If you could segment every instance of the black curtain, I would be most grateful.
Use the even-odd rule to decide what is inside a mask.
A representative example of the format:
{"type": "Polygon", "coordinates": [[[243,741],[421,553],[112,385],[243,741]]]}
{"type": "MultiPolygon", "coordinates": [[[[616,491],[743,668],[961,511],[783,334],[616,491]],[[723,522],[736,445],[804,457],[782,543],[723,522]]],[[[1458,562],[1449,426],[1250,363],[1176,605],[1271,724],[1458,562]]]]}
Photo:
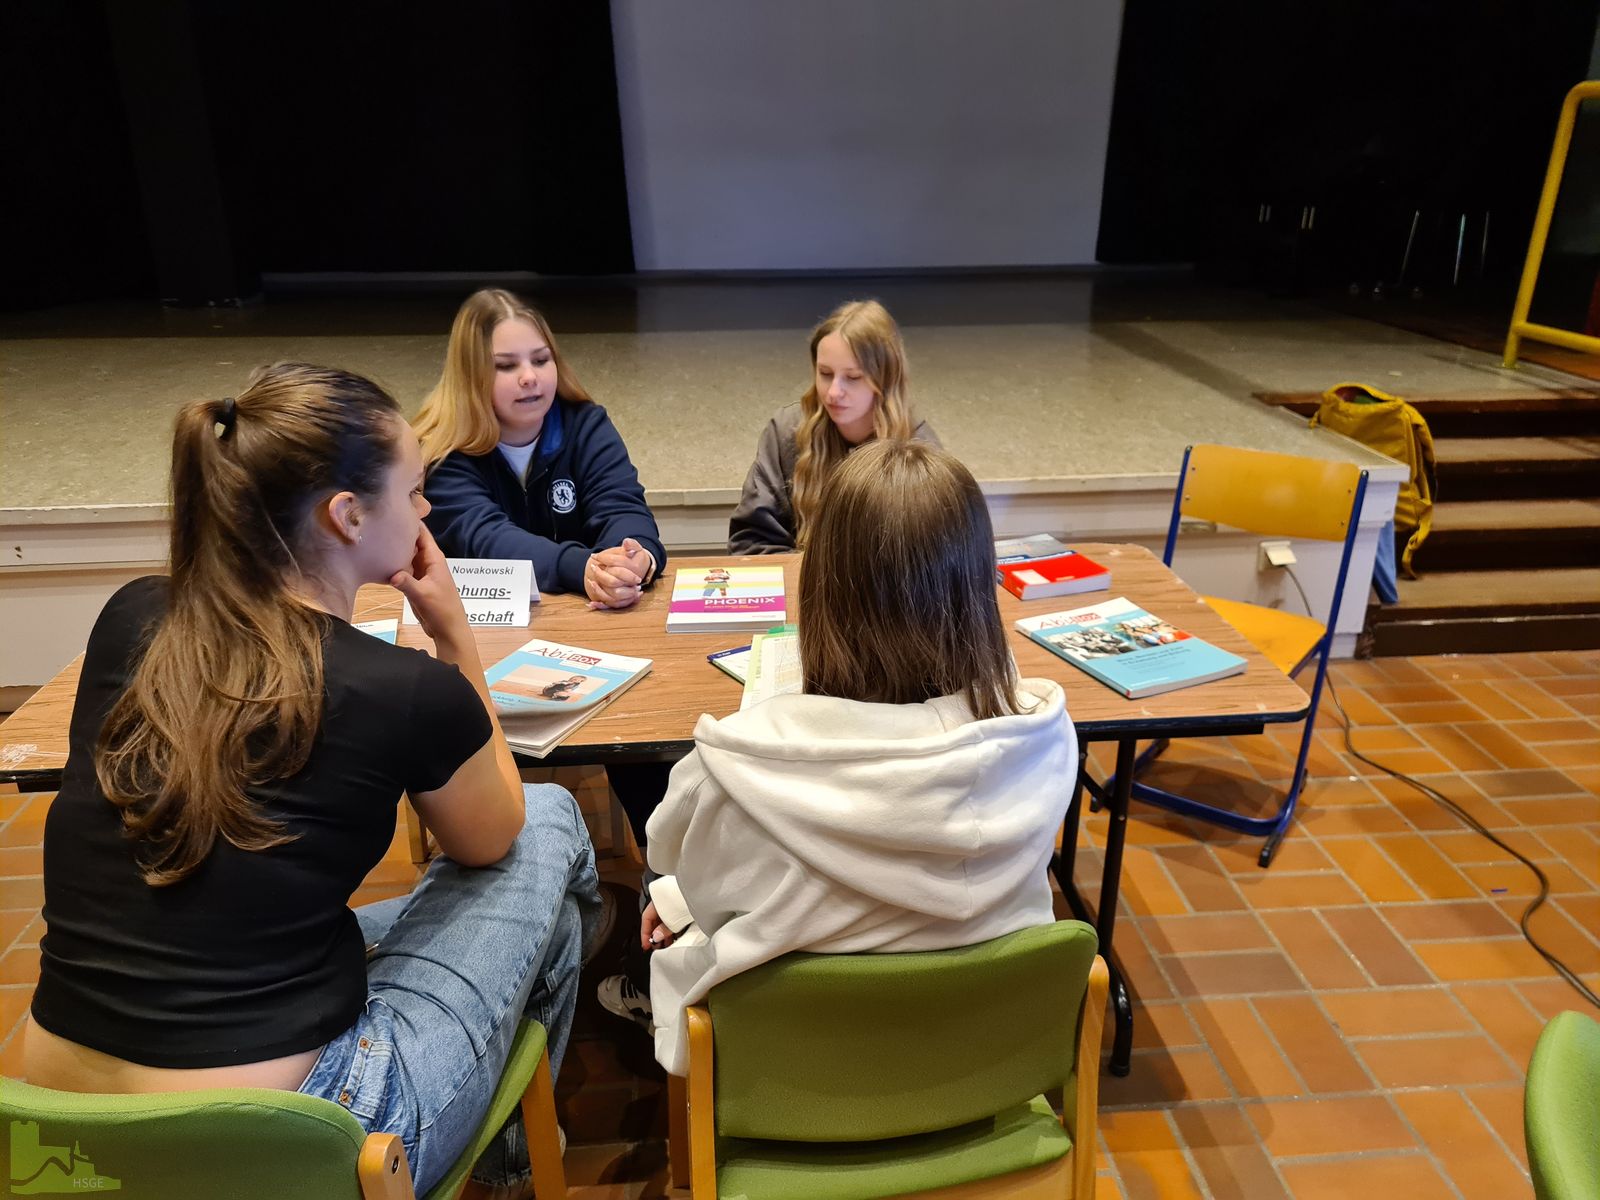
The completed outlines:
{"type": "Polygon", "coordinates": [[[450,5],[285,1],[264,5],[213,4],[203,0],[19,0],[5,6],[6,149],[32,184],[4,235],[8,257],[24,269],[7,272],[6,301],[14,305],[134,293],[187,304],[247,299],[273,273],[502,272],[595,274],[631,271],[633,263],[608,5],[486,0],[450,5]]]}
{"type": "Polygon", "coordinates": [[[1302,264],[1311,276],[1342,282],[1371,253],[1399,259],[1411,212],[1493,211],[1490,271],[1513,278],[1521,262],[1561,97],[1585,75],[1596,24],[1596,0],[1311,0],[1290,7],[1222,0],[1185,5],[1126,0],[1108,151],[1098,255],[1105,262],[1200,261],[1223,269],[1244,267],[1259,238],[1259,206],[1273,203],[1278,229],[1293,232],[1303,206],[1318,205],[1320,261],[1302,264]]]}
{"type": "Polygon", "coordinates": [[[0,159],[5,165],[6,186],[0,190],[0,305],[14,308],[53,304],[89,296],[141,294],[154,289],[154,275],[106,19],[100,0],[10,0],[0,5],[0,159]]]}

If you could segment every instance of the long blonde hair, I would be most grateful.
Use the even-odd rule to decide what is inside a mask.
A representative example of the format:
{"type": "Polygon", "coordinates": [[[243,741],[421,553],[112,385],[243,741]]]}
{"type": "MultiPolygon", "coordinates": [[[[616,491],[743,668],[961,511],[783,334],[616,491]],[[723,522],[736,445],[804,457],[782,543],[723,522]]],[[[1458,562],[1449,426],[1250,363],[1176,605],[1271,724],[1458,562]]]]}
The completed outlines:
{"type": "Polygon", "coordinates": [[[799,643],[805,692],[885,704],[919,703],[943,695],[963,695],[979,720],[1019,713],[1016,673],[996,601],[992,529],[986,503],[970,471],[952,455],[930,444],[882,439],[864,446],[836,468],[826,483],[799,574],[799,643]]]}
{"type": "Polygon", "coordinates": [[[592,399],[569,369],[542,314],[510,292],[502,289],[482,289],[469,296],[458,311],[451,329],[441,376],[411,424],[419,439],[425,468],[430,468],[456,449],[472,455],[489,453],[500,440],[499,426],[493,410],[493,329],[506,320],[521,319],[530,323],[545,341],[557,371],[557,396],[570,401],[588,402],[592,399]]]}
{"type": "Polygon", "coordinates": [[[349,372],[285,362],[260,370],[236,399],[196,401],[181,409],[176,422],[171,466],[170,601],[130,681],[105,718],[93,755],[101,793],[120,810],[125,831],[136,840],[142,877],[153,887],[176,883],[198,868],[219,837],[244,850],[263,850],[293,839],[248,796],[250,786],[292,776],[305,767],[321,725],[324,687],[323,640],[330,618],[297,601],[292,589],[306,574],[306,530],[313,505],[340,491],[376,498],[398,454],[398,435],[406,428],[397,403],[375,384],[349,372]]]}
{"type": "Polygon", "coordinates": [[[814,329],[810,340],[811,382],[801,399],[802,420],[795,434],[798,452],[793,481],[792,503],[796,527],[796,546],[805,546],[809,525],[815,520],[820,494],[831,473],[852,449],[829,417],[816,388],[816,365],[820,340],[835,333],[844,340],[874,391],[873,424],[875,438],[909,439],[915,427],[909,403],[907,362],[899,329],[889,312],[876,300],[861,300],[842,304],[814,329]]]}

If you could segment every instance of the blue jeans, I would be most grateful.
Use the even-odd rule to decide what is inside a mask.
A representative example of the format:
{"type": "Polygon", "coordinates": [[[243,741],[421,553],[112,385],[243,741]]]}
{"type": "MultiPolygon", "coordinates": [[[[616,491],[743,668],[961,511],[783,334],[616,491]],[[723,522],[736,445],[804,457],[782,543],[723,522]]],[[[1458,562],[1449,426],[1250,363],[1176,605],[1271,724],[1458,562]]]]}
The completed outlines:
{"type": "MultiPolygon", "coordinates": [[[[368,963],[368,997],[364,1015],[327,1045],[299,1091],[343,1104],[368,1131],[396,1133],[403,1141],[419,1196],[431,1188],[467,1146],[489,1106],[519,1022],[526,1014],[546,1026],[552,1072],[558,1071],[571,1028],[584,946],[598,923],[599,899],[593,849],[574,798],[563,787],[548,784],[525,786],[526,821],[510,852],[492,867],[465,868],[445,858],[434,860],[412,894],[354,910],[368,944],[378,943],[368,963]]],[[[528,1153],[520,1116],[514,1115],[474,1169],[474,1177],[489,1184],[515,1183],[529,1174],[528,1153]]]]}

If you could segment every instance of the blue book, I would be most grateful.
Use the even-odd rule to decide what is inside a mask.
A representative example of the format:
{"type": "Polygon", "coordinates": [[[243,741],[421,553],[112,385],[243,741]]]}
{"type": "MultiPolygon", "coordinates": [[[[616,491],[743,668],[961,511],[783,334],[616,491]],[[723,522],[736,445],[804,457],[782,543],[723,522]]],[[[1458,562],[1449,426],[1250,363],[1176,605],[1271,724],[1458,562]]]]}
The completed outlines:
{"type": "Polygon", "coordinates": [[[1216,680],[1244,672],[1246,660],[1218,648],[1137,607],[1125,598],[1114,598],[1094,606],[1017,620],[1016,628],[1026,636],[1128,698],[1137,699],[1216,680]]]}

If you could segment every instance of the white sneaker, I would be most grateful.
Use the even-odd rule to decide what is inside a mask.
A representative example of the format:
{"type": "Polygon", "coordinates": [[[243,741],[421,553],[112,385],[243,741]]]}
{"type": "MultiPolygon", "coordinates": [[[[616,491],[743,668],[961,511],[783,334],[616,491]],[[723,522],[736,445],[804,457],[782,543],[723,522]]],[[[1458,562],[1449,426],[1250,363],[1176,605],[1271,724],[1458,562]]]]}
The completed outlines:
{"type": "Polygon", "coordinates": [[[597,997],[602,1007],[615,1015],[632,1021],[647,1029],[653,1029],[653,1012],[648,994],[639,992],[625,975],[617,974],[606,977],[597,986],[597,997]]]}

